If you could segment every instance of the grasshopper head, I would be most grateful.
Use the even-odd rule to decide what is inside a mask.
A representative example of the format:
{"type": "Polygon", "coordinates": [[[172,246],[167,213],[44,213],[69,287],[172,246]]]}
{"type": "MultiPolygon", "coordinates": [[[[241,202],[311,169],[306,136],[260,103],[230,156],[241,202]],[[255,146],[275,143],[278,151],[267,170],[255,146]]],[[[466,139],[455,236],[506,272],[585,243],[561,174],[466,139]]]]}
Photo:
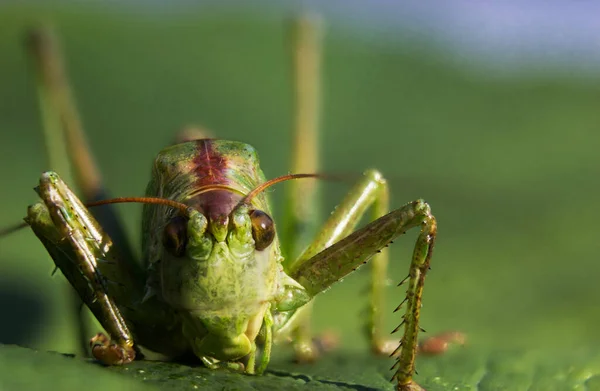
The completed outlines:
{"type": "Polygon", "coordinates": [[[214,190],[189,201],[188,205],[192,206],[192,212],[186,217],[176,214],[169,219],[163,230],[163,252],[160,264],[161,297],[181,314],[184,324],[184,334],[188,334],[197,353],[223,359],[231,359],[247,355],[250,343],[257,335],[262,324],[264,313],[276,294],[279,271],[279,250],[273,221],[267,213],[244,203],[237,206],[241,196],[226,190],[214,190]]]}

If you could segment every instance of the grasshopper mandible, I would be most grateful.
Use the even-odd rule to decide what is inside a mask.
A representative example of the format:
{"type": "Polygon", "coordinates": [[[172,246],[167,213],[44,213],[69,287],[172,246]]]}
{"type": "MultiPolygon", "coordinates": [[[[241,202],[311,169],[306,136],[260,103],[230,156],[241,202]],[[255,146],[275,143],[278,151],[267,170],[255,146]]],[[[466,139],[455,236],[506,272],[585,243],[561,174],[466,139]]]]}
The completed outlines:
{"type": "MultiPolygon", "coordinates": [[[[174,359],[191,352],[210,368],[223,366],[258,375],[266,370],[274,341],[292,340],[298,358],[303,361],[315,360],[319,352],[308,330],[313,298],[369,260],[372,270],[370,315],[366,324],[373,352],[392,355],[396,360],[393,377],[399,390],[421,390],[413,379],[424,280],[430,263],[438,226],[428,204],[419,199],[389,213],[387,184],[380,172],[368,169],[304,249],[299,248],[313,219],[301,208],[315,198],[315,185],[308,180],[292,182],[285,228],[292,243],[279,243],[265,188],[281,181],[322,176],[317,174],[290,174],[267,181],[260,167],[257,153],[248,143],[186,136],[184,141],[163,149],[155,159],[145,197],[106,199],[99,175],[91,157],[72,98],[57,45],[50,30],[38,29],[30,36],[29,45],[36,66],[46,140],[63,140],[49,148],[51,170],[43,174],[36,190],[42,201],[29,207],[25,221],[46,248],[56,264],[107,332],[93,337],[90,343],[93,357],[108,365],[124,365],[141,356],[140,346],[174,359]],[[394,331],[404,330],[400,343],[384,338],[382,306],[389,253],[387,247],[393,239],[414,227],[420,229],[406,282],[407,294],[396,310],[406,306],[402,322],[394,331]],[[98,205],[118,202],[143,202],[143,257],[141,267],[133,258],[113,208],[98,205]],[[371,206],[374,221],[355,231],[358,221],[371,206]],[[66,178],[72,172],[74,182],[82,195],[80,199],[55,172],[66,178]]],[[[293,172],[317,172],[317,144],[319,57],[319,33],[311,18],[295,22],[294,55],[296,82],[296,133],[293,172]]],[[[456,333],[431,341],[429,350],[443,350],[446,342],[460,338],[456,333]]]]}

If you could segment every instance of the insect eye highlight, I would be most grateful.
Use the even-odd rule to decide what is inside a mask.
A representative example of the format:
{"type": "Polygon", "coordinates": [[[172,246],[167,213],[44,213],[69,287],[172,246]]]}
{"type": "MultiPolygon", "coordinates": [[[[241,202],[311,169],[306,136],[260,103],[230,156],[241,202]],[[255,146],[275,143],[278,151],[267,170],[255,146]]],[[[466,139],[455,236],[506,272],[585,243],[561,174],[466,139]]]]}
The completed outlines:
{"type": "Polygon", "coordinates": [[[185,255],[185,252],[188,238],[187,231],[187,224],[188,222],[186,218],[182,216],[174,216],[165,227],[163,233],[163,240],[162,242],[165,249],[174,256],[181,257],[185,255]]]}
{"type": "Polygon", "coordinates": [[[255,249],[258,251],[262,251],[273,242],[275,235],[275,229],[273,221],[269,215],[262,211],[258,210],[252,210],[250,213],[252,228],[252,236],[255,242],[255,249]]]}

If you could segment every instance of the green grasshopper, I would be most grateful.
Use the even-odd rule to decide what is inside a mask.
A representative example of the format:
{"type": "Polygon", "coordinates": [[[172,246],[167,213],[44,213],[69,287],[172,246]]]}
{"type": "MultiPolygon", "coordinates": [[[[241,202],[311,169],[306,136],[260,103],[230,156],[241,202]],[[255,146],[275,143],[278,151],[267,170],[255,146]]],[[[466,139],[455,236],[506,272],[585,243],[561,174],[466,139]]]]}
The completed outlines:
{"type": "MultiPolygon", "coordinates": [[[[63,68],[61,56],[51,33],[41,29],[31,36],[30,45],[36,65],[43,118],[48,142],[62,140],[49,148],[51,165],[68,177],[70,171],[83,196],[79,199],[55,171],[44,172],[36,190],[42,201],[29,207],[25,221],[49,252],[55,263],[109,335],[99,334],[90,340],[91,352],[96,359],[107,365],[123,365],[143,356],[140,346],[172,359],[192,353],[209,368],[226,367],[252,374],[262,374],[268,366],[273,342],[292,341],[299,361],[316,360],[320,350],[309,332],[313,298],[371,259],[372,269],[370,314],[366,325],[373,352],[392,355],[396,360],[393,377],[399,390],[421,390],[413,380],[424,279],[429,268],[438,226],[428,204],[419,199],[388,213],[388,187],[379,171],[368,170],[303,249],[301,247],[314,219],[307,209],[317,193],[312,182],[292,181],[285,228],[291,243],[280,243],[265,190],[273,184],[292,179],[317,178],[316,134],[318,105],[319,33],[309,18],[295,23],[296,131],[293,172],[312,172],[308,174],[290,174],[267,181],[260,168],[258,155],[252,146],[241,142],[185,136],[186,140],[166,148],[157,154],[145,197],[107,199],[84,138],[63,68]],[[398,308],[406,307],[402,322],[394,332],[404,328],[400,343],[384,338],[382,306],[388,259],[387,245],[412,227],[420,228],[409,271],[406,296],[398,308]],[[143,260],[136,263],[114,211],[105,203],[136,202],[144,203],[142,227],[143,260]],[[358,221],[372,205],[374,221],[355,231],[358,221]]],[[[426,350],[442,350],[453,335],[431,341],[426,350]]]]}

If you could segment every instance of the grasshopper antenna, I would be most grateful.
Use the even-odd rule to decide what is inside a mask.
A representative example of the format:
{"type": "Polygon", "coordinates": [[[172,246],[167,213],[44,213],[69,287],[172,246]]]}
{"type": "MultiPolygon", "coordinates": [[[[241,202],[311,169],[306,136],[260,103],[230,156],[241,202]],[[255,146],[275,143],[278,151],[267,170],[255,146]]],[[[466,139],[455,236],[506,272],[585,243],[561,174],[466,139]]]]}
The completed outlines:
{"type": "Polygon", "coordinates": [[[11,226],[4,228],[0,230],[0,238],[7,236],[11,234],[29,226],[26,222],[22,222],[21,223],[15,224],[11,226]]]}
{"type": "Polygon", "coordinates": [[[240,204],[249,204],[254,197],[271,186],[278,183],[290,180],[297,179],[307,178],[328,179],[340,179],[331,175],[313,173],[309,173],[307,174],[289,174],[274,178],[263,183],[252,190],[240,201],[240,204]]]}
{"type": "MultiPolygon", "coordinates": [[[[84,205],[87,207],[95,207],[109,204],[124,203],[134,203],[155,204],[169,206],[179,210],[183,213],[187,215],[190,207],[182,203],[172,200],[154,197],[119,197],[87,203],[84,205]]],[[[0,229],[0,238],[11,234],[29,226],[25,221],[5,228],[0,229]]]]}
{"type": "MultiPolygon", "coordinates": [[[[111,204],[124,203],[137,203],[163,205],[172,207],[179,210],[185,215],[189,214],[190,207],[183,203],[168,199],[155,197],[119,197],[91,202],[85,204],[86,207],[94,207],[111,204]]],[[[274,178],[258,186],[248,193],[239,204],[249,204],[254,197],[271,186],[278,183],[294,179],[311,178],[335,180],[339,180],[344,178],[331,175],[313,173],[311,174],[289,174],[274,178]]],[[[0,230],[0,238],[4,237],[29,226],[25,221],[5,228],[0,230]]]]}
{"type": "Polygon", "coordinates": [[[84,204],[87,207],[93,207],[110,204],[125,203],[133,203],[154,204],[168,206],[178,209],[183,213],[187,215],[189,212],[190,207],[188,205],[175,201],[169,199],[154,197],[118,197],[109,199],[92,202],[84,204]]]}

